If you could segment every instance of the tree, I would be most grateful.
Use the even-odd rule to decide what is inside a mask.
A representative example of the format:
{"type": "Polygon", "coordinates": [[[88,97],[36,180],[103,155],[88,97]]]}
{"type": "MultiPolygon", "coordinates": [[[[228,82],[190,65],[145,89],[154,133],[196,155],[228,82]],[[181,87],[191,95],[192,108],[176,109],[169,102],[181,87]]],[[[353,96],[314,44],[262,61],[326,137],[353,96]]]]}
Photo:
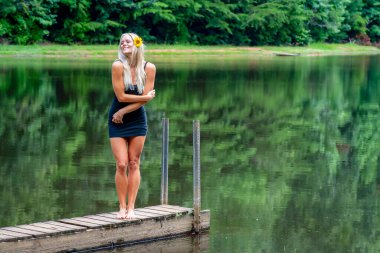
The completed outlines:
{"type": "Polygon", "coordinates": [[[380,40],[380,2],[377,0],[364,0],[363,16],[367,21],[368,34],[373,42],[379,42],[380,40]]]}
{"type": "Polygon", "coordinates": [[[306,0],[305,7],[310,10],[307,27],[310,32],[311,36],[314,41],[334,41],[334,37],[341,31],[342,27],[342,23],[344,19],[344,12],[346,7],[350,0],[343,0],[339,1],[331,0],[306,0]]]}
{"type": "Polygon", "coordinates": [[[54,22],[56,16],[50,11],[57,5],[57,0],[49,0],[37,1],[39,0],[23,1],[10,0],[8,1],[1,1],[0,6],[0,36],[3,37],[11,43],[20,44],[32,44],[38,42],[42,42],[49,34],[49,29],[54,22]]]}
{"type": "Polygon", "coordinates": [[[311,41],[334,42],[358,41],[365,43],[376,42],[380,40],[380,3],[376,0],[239,0],[141,0],[137,1],[109,0],[11,0],[0,2],[0,43],[25,44],[48,42],[67,44],[102,44],[117,43],[121,34],[126,31],[131,31],[137,33],[147,41],[155,43],[184,43],[208,45],[219,44],[250,45],[305,45],[311,41]]]}
{"type": "Polygon", "coordinates": [[[303,6],[304,2],[303,0],[292,0],[288,1],[282,0],[269,0],[271,1],[266,1],[257,5],[251,5],[249,8],[246,23],[246,29],[253,44],[274,44],[278,45],[283,44],[307,44],[309,39],[309,35],[305,25],[307,12],[305,10],[303,6]]]}

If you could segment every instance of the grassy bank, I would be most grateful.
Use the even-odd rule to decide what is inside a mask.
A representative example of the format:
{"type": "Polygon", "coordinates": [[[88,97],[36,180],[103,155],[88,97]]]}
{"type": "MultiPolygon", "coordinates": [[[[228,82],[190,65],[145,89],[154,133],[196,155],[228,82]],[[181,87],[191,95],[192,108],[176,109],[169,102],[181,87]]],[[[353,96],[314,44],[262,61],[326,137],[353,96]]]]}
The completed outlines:
{"type": "MultiPolygon", "coordinates": [[[[353,44],[334,44],[317,43],[304,47],[287,47],[283,46],[279,47],[270,46],[250,47],[218,46],[205,46],[183,45],[148,45],[145,52],[149,55],[187,55],[198,54],[217,55],[224,54],[228,55],[241,54],[248,54],[265,56],[282,55],[290,54],[304,56],[330,55],[353,54],[380,54],[380,49],[368,46],[361,46],[353,44]]],[[[32,45],[28,46],[6,45],[0,45],[0,57],[26,57],[30,56],[35,57],[77,57],[114,58],[117,54],[116,45],[32,45]]]]}

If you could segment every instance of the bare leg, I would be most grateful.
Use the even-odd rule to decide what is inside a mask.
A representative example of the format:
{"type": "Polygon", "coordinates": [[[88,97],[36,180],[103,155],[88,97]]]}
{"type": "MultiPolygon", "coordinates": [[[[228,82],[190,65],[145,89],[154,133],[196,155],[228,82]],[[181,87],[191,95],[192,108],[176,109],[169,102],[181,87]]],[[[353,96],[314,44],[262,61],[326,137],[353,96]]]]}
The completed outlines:
{"type": "Polygon", "coordinates": [[[137,195],[140,183],[140,158],[143,148],[146,136],[137,136],[135,137],[130,137],[128,140],[129,144],[128,149],[128,156],[129,160],[128,173],[128,207],[126,219],[131,219],[135,218],[134,209],[135,202],[137,195]]]}
{"type": "Polygon", "coordinates": [[[116,165],[115,180],[117,194],[119,202],[119,212],[116,217],[122,219],[126,218],[127,212],[127,208],[126,201],[128,186],[128,180],[126,172],[127,168],[128,158],[128,142],[123,138],[110,138],[110,141],[113,154],[116,161],[116,165]]]}

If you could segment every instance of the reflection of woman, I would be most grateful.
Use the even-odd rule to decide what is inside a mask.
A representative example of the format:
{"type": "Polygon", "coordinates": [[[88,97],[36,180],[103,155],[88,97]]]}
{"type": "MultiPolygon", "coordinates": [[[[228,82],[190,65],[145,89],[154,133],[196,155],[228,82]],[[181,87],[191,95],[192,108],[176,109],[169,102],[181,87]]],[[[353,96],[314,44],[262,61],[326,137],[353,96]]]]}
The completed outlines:
{"type": "Polygon", "coordinates": [[[112,151],[116,162],[116,167],[115,180],[120,209],[117,217],[123,219],[130,219],[135,217],[134,208],[136,198],[140,182],[140,158],[143,148],[147,132],[147,122],[146,113],[143,105],[155,97],[154,85],[156,70],[155,65],[144,61],[144,46],[141,38],[137,35],[133,33],[126,33],[121,36],[118,52],[118,59],[112,64],[112,83],[115,96],[110,109],[108,118],[109,134],[112,151]],[[128,196],[128,205],[125,201],[128,196]]]}

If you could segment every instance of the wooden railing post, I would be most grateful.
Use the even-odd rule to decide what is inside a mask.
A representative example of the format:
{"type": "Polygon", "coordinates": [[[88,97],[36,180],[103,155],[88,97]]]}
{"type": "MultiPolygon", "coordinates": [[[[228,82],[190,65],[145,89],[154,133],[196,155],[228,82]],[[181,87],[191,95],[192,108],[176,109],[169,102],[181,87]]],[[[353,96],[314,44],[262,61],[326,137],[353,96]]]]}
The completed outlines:
{"type": "Polygon", "coordinates": [[[162,169],[161,182],[161,204],[168,204],[168,161],[169,131],[169,119],[167,118],[163,118],[162,121],[163,132],[162,137],[162,166],[161,171],[162,169]]]}
{"type": "Polygon", "coordinates": [[[199,120],[194,120],[193,123],[193,191],[194,199],[193,203],[194,213],[194,228],[196,233],[200,233],[199,232],[201,228],[200,219],[201,197],[201,193],[200,170],[200,124],[199,120]]]}

